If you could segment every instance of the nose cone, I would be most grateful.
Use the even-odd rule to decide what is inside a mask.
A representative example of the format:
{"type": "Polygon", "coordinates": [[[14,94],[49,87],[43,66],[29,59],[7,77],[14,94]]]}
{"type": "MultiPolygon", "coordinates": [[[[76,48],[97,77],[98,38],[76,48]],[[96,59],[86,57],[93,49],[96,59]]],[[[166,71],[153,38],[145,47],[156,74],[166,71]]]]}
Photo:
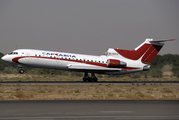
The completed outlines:
{"type": "Polygon", "coordinates": [[[5,57],[4,55],[1,59],[5,61],[5,57]]]}
{"type": "Polygon", "coordinates": [[[11,62],[8,56],[6,55],[1,58],[3,61],[11,62]]]}

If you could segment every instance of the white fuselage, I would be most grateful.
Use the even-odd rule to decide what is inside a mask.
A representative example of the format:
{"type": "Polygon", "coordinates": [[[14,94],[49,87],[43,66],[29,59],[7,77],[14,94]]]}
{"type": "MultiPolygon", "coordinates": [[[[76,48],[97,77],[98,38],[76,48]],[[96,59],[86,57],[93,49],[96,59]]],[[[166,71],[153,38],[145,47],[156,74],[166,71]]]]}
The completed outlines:
{"type": "Polygon", "coordinates": [[[18,64],[21,65],[36,67],[43,68],[57,69],[68,70],[86,72],[90,72],[106,74],[122,74],[130,72],[142,71],[143,70],[143,66],[145,66],[146,65],[141,62],[128,59],[121,56],[115,57],[116,56],[104,55],[98,56],[70,53],[59,52],[42,50],[26,49],[17,49],[19,50],[15,50],[10,54],[5,55],[2,59],[9,62],[13,62],[18,64]],[[117,59],[121,61],[126,61],[124,62],[128,65],[124,68],[108,67],[108,60],[111,59],[117,59]]]}

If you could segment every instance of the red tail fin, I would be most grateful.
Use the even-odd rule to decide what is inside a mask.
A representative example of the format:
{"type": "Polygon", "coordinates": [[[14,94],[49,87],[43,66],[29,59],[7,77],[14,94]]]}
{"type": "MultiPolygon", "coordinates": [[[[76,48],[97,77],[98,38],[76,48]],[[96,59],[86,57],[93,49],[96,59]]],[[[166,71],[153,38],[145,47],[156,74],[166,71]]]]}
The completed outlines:
{"type": "Polygon", "coordinates": [[[160,42],[171,41],[175,40],[176,39],[164,40],[153,41],[153,39],[146,39],[143,43],[133,50],[129,50],[115,49],[118,53],[124,57],[129,58],[127,59],[137,60],[141,59],[141,63],[142,62],[146,64],[151,64],[151,63],[163,46],[165,44],[160,42]]]}

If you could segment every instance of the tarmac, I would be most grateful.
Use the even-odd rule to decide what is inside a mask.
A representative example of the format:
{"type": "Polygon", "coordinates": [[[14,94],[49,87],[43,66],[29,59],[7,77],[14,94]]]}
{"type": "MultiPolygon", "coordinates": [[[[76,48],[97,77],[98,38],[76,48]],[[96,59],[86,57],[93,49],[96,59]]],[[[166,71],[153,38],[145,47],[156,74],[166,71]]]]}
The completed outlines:
{"type": "Polygon", "coordinates": [[[16,100],[18,101],[10,100],[3,100],[1,101],[0,102],[0,120],[80,120],[122,120],[126,119],[133,120],[169,120],[179,120],[179,100],[16,100]]]}

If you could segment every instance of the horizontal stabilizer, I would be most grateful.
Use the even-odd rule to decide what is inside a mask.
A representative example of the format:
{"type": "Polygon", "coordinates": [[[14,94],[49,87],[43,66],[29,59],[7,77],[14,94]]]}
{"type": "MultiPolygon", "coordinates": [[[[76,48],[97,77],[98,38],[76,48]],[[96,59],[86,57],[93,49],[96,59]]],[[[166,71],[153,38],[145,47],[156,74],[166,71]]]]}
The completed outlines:
{"type": "Polygon", "coordinates": [[[167,40],[162,40],[150,41],[152,43],[158,42],[157,43],[161,42],[172,41],[177,40],[175,39],[169,39],[167,40]]]}

